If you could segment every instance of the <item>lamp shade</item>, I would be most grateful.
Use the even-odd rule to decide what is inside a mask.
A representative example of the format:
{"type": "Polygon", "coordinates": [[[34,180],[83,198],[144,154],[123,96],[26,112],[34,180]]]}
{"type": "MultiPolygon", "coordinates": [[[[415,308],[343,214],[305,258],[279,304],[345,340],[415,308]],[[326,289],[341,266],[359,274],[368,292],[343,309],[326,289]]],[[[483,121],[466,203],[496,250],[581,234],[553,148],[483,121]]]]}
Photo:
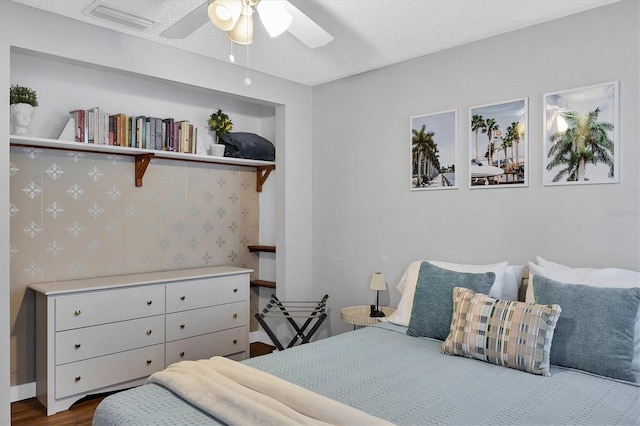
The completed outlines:
{"type": "Polygon", "coordinates": [[[237,0],[216,0],[208,6],[208,17],[215,26],[224,31],[229,31],[233,29],[240,16],[242,9],[242,2],[237,0]]]}
{"type": "Polygon", "coordinates": [[[236,43],[245,45],[252,43],[253,31],[253,19],[251,15],[251,8],[246,7],[247,12],[245,15],[244,11],[240,16],[235,26],[231,30],[226,33],[228,38],[232,41],[236,43]]]}
{"type": "Polygon", "coordinates": [[[257,4],[257,9],[261,20],[270,37],[276,37],[284,32],[292,24],[293,16],[286,11],[286,0],[262,0],[257,4]]]}
{"type": "Polygon", "coordinates": [[[377,273],[373,273],[371,278],[370,285],[370,290],[382,291],[386,290],[386,284],[384,276],[384,274],[379,272],[375,272],[377,273]]]}

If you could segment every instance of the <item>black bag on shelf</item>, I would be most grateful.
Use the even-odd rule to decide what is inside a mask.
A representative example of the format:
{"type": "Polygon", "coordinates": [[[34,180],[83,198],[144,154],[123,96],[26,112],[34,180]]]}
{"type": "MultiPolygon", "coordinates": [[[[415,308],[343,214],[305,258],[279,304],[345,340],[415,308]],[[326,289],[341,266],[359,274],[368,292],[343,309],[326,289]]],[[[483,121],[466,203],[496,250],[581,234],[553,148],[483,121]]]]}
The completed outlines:
{"type": "Polygon", "coordinates": [[[226,133],[218,142],[225,145],[225,156],[229,157],[258,160],[271,161],[275,161],[275,147],[270,141],[256,134],[243,132],[226,133]]]}

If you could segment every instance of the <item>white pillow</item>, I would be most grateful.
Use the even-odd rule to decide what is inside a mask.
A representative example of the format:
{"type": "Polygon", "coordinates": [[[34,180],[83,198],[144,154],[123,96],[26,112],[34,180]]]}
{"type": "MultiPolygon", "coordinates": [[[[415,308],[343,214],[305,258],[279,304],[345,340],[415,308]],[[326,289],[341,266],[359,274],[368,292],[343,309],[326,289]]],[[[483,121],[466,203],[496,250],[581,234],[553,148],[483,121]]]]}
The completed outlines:
{"type": "Polygon", "coordinates": [[[508,265],[506,268],[504,278],[504,285],[500,299],[514,301],[518,301],[519,293],[525,267],[524,265],[508,265]]]}
{"type": "MultiPolygon", "coordinates": [[[[423,260],[420,260],[410,263],[396,287],[403,294],[395,312],[381,320],[388,321],[398,325],[408,326],[410,321],[416,285],[420,268],[423,260]]],[[[507,266],[507,262],[503,262],[495,264],[481,265],[468,265],[445,262],[441,261],[426,260],[437,267],[458,272],[478,273],[487,272],[494,272],[496,276],[494,283],[489,294],[491,297],[500,298],[500,296],[494,296],[495,293],[501,295],[504,287],[505,270],[507,266]]]]}
{"type": "Polygon", "coordinates": [[[622,269],[612,268],[603,268],[599,269],[593,268],[574,268],[546,260],[539,256],[536,256],[537,264],[545,270],[548,278],[567,283],[576,283],[603,287],[626,288],[631,288],[640,286],[640,272],[622,269]]]}
{"type": "MultiPolygon", "coordinates": [[[[579,284],[588,285],[596,287],[617,288],[629,288],[640,287],[640,272],[615,268],[574,268],[545,260],[539,256],[536,256],[538,265],[529,262],[529,285],[527,289],[526,302],[535,302],[533,290],[533,275],[540,275],[561,282],[569,284],[579,284]]],[[[634,336],[634,352],[631,367],[632,372],[636,377],[636,382],[640,384],[640,308],[636,317],[634,336]]]]}

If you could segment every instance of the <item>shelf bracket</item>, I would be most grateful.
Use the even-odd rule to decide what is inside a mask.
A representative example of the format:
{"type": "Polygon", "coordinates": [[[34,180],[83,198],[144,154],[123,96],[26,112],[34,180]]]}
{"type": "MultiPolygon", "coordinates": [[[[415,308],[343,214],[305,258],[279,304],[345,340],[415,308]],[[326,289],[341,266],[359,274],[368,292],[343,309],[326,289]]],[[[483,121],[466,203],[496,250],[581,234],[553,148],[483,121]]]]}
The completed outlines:
{"type": "Polygon", "coordinates": [[[150,162],[154,154],[150,153],[146,153],[144,154],[140,154],[135,156],[135,187],[142,187],[143,181],[143,177],[150,162]]]}
{"type": "Polygon", "coordinates": [[[275,169],[275,165],[270,165],[266,166],[258,166],[256,172],[256,177],[257,179],[256,184],[256,188],[257,192],[262,192],[262,186],[266,181],[271,171],[275,169]]]}

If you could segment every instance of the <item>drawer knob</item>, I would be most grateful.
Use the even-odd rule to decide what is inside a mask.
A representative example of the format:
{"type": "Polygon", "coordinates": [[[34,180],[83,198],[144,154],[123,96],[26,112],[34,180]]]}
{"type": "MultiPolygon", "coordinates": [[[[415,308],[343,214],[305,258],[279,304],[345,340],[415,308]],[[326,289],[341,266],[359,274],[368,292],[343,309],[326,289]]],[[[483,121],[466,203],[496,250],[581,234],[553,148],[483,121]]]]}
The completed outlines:
{"type": "Polygon", "coordinates": [[[152,361],[151,359],[147,359],[146,362],[147,365],[149,365],[153,362],[152,361]]]}
{"type": "Polygon", "coordinates": [[[184,329],[185,328],[185,324],[180,324],[179,328],[180,326],[180,329],[184,329]]]}
{"type": "Polygon", "coordinates": [[[152,334],[152,330],[150,329],[146,331],[147,336],[148,335],[151,335],[152,334]]]}
{"type": "Polygon", "coordinates": [[[181,358],[184,357],[185,353],[184,351],[183,351],[179,353],[179,355],[181,358]]]}
{"type": "Polygon", "coordinates": [[[239,314],[235,313],[232,315],[234,319],[238,317],[238,315],[239,314]]]}
{"type": "Polygon", "coordinates": [[[238,292],[238,288],[233,288],[233,292],[236,293],[238,292]]]}
{"type": "Polygon", "coordinates": [[[81,310],[77,310],[74,312],[75,316],[79,316],[81,314],[81,310]]]}
{"type": "Polygon", "coordinates": [[[149,305],[153,304],[152,303],[152,300],[147,300],[146,304],[149,305]]]}
{"type": "Polygon", "coordinates": [[[233,343],[234,345],[237,344],[238,340],[237,339],[233,339],[233,343]]]}
{"type": "Polygon", "coordinates": [[[185,300],[186,298],[186,296],[182,295],[181,297],[180,295],[180,300],[185,300]]]}
{"type": "Polygon", "coordinates": [[[81,346],[81,344],[77,343],[74,345],[75,349],[79,349],[81,346]]]}
{"type": "Polygon", "coordinates": [[[75,378],[75,382],[79,382],[81,380],[81,376],[76,376],[75,378]]]}

